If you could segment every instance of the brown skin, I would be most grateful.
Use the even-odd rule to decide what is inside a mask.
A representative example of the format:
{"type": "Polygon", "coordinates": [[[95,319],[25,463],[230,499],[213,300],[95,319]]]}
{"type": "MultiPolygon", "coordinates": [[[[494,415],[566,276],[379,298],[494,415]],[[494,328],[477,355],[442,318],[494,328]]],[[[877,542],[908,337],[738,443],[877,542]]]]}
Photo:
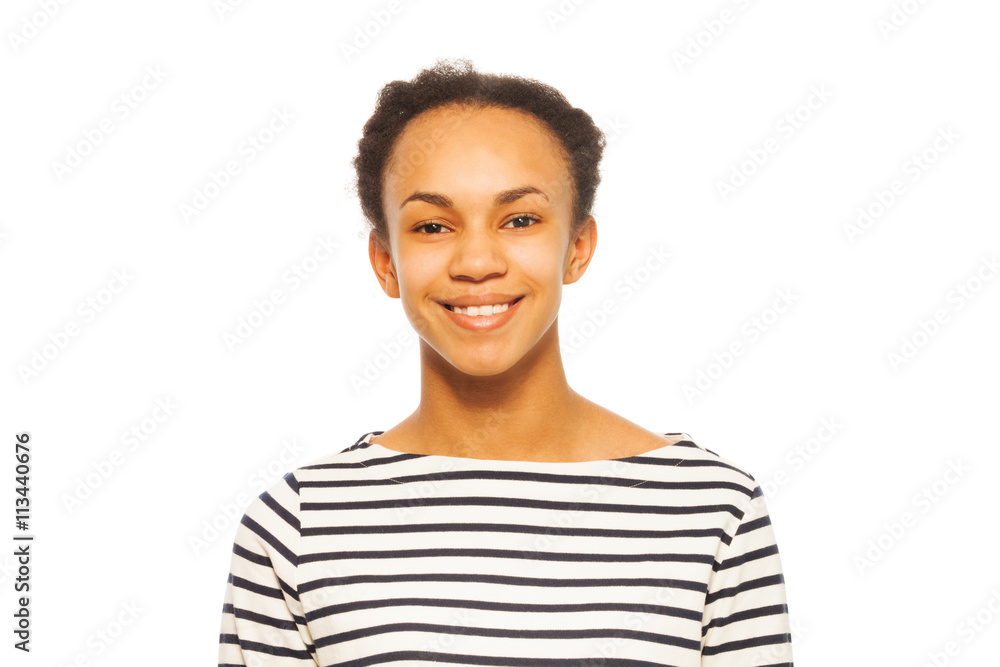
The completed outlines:
{"type": "Polygon", "coordinates": [[[386,170],[383,200],[392,253],[370,235],[369,254],[377,279],[388,296],[401,299],[404,311],[420,338],[421,399],[413,414],[371,441],[396,451],[481,459],[563,462],[603,460],[640,454],[676,442],[642,428],[576,393],[567,383],[560,354],[557,321],[563,286],[580,280],[593,255],[597,241],[596,221],[591,216],[571,240],[572,180],[559,143],[541,122],[522,112],[497,108],[473,109],[451,105],[422,113],[405,128],[386,170]],[[488,292],[525,296],[510,321],[493,331],[474,332],[458,327],[438,301],[488,292]],[[494,207],[497,192],[533,185],[546,195],[530,193],[494,207]],[[414,200],[400,204],[416,191],[443,194],[452,202],[414,200]]]}

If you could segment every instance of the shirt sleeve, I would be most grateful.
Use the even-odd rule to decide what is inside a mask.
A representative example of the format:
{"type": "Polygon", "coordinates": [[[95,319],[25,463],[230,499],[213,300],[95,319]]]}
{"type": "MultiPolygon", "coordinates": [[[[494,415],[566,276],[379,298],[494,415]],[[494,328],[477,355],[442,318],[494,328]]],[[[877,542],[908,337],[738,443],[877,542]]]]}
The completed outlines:
{"type": "Polygon", "coordinates": [[[318,665],[315,649],[299,598],[296,578],[300,532],[298,483],[293,473],[288,473],[284,478],[253,501],[248,507],[237,529],[229,575],[226,586],[220,635],[219,666],[244,665],[255,667],[318,665]]]}
{"type": "Polygon", "coordinates": [[[757,484],[751,495],[743,504],[744,513],[728,545],[723,542],[715,559],[706,597],[702,629],[702,667],[740,667],[745,666],[792,667],[791,635],[783,573],[774,534],[761,488],[757,484]]]}

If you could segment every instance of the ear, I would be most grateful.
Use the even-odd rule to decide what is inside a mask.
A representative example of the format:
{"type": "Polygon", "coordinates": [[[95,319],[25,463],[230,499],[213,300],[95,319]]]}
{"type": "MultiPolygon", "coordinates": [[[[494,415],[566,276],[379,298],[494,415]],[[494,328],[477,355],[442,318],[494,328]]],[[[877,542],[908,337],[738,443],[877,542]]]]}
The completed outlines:
{"type": "Polygon", "coordinates": [[[571,242],[567,252],[566,268],[564,274],[564,284],[571,284],[580,279],[586,270],[596,249],[597,237],[596,219],[590,215],[582,225],[575,239],[571,242]]]}
{"type": "Polygon", "coordinates": [[[377,279],[385,293],[392,298],[399,298],[399,291],[394,264],[389,251],[378,238],[373,230],[369,235],[369,254],[371,263],[377,279]]]}

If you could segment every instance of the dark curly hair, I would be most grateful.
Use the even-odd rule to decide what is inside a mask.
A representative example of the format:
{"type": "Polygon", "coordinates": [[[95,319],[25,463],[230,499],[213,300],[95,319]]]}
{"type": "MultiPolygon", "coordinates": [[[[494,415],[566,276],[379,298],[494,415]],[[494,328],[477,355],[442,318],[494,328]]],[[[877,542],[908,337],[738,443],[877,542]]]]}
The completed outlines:
{"type": "Polygon", "coordinates": [[[355,188],[370,229],[385,248],[390,248],[387,224],[382,205],[384,178],[393,149],[408,122],[423,112],[450,104],[457,104],[476,108],[493,107],[513,109],[531,114],[550,130],[563,149],[563,156],[572,179],[573,213],[572,231],[575,235],[591,212],[600,178],[599,165],[607,139],[588,113],[572,106],[558,89],[535,80],[512,75],[498,75],[479,72],[468,59],[438,59],[433,67],[423,69],[410,81],[395,80],[385,85],[379,92],[374,113],[365,124],[353,165],[356,171],[355,188]]]}

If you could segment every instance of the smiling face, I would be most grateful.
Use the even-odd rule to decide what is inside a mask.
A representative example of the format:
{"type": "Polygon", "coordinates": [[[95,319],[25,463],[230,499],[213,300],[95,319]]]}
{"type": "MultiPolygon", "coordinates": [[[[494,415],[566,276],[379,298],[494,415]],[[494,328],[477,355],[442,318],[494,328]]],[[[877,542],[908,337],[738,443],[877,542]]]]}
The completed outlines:
{"type": "Polygon", "coordinates": [[[476,109],[451,105],[430,110],[412,120],[399,138],[386,170],[382,199],[392,251],[391,255],[371,237],[369,257],[384,289],[390,297],[400,298],[407,318],[422,339],[422,351],[435,354],[462,373],[479,376],[493,375],[510,369],[545,340],[558,350],[555,323],[561,301],[562,285],[574,282],[583,274],[596,243],[596,227],[589,217],[582,233],[571,240],[573,182],[559,144],[542,123],[524,112],[492,107],[476,109]],[[498,305],[518,300],[505,311],[485,318],[457,313],[451,305],[483,302],[498,305]]]}

